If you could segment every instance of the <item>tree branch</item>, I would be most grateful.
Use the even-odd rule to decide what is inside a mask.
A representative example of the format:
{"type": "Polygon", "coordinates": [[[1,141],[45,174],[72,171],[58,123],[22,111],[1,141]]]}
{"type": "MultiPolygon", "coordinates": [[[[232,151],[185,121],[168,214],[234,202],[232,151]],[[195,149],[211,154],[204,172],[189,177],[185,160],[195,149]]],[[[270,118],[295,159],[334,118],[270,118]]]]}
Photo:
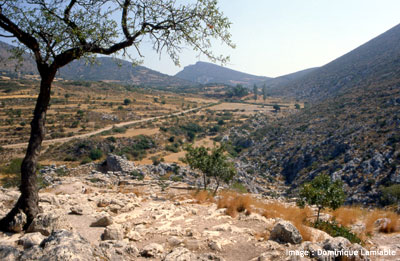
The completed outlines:
{"type": "Polygon", "coordinates": [[[0,6],[0,27],[1,27],[6,31],[12,34],[22,43],[32,50],[35,56],[37,63],[43,63],[40,51],[38,42],[34,37],[20,29],[19,27],[5,16],[4,16],[2,12],[2,8],[0,6]]]}

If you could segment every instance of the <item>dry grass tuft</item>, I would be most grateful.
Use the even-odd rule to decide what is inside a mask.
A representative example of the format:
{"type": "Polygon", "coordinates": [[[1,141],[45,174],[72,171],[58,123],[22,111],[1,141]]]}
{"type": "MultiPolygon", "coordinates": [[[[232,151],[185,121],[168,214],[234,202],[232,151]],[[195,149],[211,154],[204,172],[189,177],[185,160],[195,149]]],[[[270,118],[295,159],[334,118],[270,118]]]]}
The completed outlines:
{"type": "Polygon", "coordinates": [[[209,192],[204,190],[199,190],[191,193],[192,198],[197,202],[195,203],[201,204],[213,202],[215,201],[213,197],[212,193],[209,192]]]}
{"type": "Polygon", "coordinates": [[[217,202],[217,207],[220,208],[226,208],[226,214],[231,216],[232,217],[236,217],[239,212],[245,212],[246,215],[250,215],[252,212],[252,205],[256,204],[255,203],[255,200],[249,195],[240,194],[236,192],[228,191],[223,191],[219,194],[219,198],[217,202]]]}
{"type": "Polygon", "coordinates": [[[364,221],[366,229],[365,231],[367,235],[371,235],[374,231],[376,226],[376,224],[375,224],[377,220],[382,218],[386,218],[390,220],[390,222],[385,223],[381,224],[378,228],[379,232],[387,233],[391,233],[395,232],[400,231],[399,225],[400,216],[394,212],[393,211],[389,211],[383,210],[375,209],[373,210],[367,214],[364,221]]]}
{"type": "Polygon", "coordinates": [[[305,224],[307,220],[312,214],[312,212],[310,208],[301,209],[296,206],[287,206],[277,201],[269,203],[263,203],[249,195],[236,193],[231,191],[222,191],[219,195],[220,197],[217,203],[218,208],[226,208],[226,214],[236,218],[239,212],[245,212],[246,216],[254,212],[262,215],[267,218],[281,218],[292,222],[300,232],[304,240],[311,240],[311,232],[305,224]]]}
{"type": "Polygon", "coordinates": [[[365,215],[365,211],[359,207],[353,206],[351,207],[341,207],[337,209],[331,213],[332,215],[340,224],[344,226],[348,226],[353,224],[357,222],[357,220],[358,220],[362,219],[360,218],[365,215]]]}

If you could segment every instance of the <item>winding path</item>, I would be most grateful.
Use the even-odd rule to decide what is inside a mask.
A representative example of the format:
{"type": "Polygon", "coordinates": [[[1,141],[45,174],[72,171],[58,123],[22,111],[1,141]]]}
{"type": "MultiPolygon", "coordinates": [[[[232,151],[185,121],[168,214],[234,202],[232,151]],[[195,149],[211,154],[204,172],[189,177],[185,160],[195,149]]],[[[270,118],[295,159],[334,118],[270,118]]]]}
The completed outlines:
{"type": "MultiPolygon", "coordinates": [[[[194,111],[198,110],[215,105],[215,103],[211,103],[206,105],[178,112],[173,113],[171,114],[136,120],[125,122],[123,122],[105,127],[91,132],[72,136],[47,140],[42,141],[42,145],[45,145],[57,143],[63,143],[69,141],[73,139],[80,139],[90,137],[90,136],[98,134],[102,132],[110,130],[114,127],[122,127],[134,124],[146,122],[158,119],[162,119],[174,116],[176,116],[188,113],[194,111]]],[[[24,143],[18,143],[14,144],[2,145],[3,148],[12,148],[10,149],[21,148],[25,147],[28,145],[28,141],[24,143]]]]}

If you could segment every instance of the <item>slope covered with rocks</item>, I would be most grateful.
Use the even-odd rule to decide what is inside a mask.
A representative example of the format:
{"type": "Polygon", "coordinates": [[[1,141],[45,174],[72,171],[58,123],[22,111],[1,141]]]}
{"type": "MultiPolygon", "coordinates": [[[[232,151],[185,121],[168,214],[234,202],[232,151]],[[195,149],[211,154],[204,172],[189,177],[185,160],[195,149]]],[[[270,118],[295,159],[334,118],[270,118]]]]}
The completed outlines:
{"type": "MultiPolygon", "coordinates": [[[[310,234],[309,238],[304,238],[293,224],[280,218],[268,218],[257,213],[242,212],[233,217],[227,214],[227,209],[221,208],[211,200],[201,200],[194,195],[191,184],[162,179],[147,166],[136,166],[120,157],[112,156],[108,163],[101,165],[89,164],[73,169],[53,166],[42,171],[52,185],[40,191],[40,205],[42,212],[33,222],[26,233],[0,233],[0,260],[7,260],[208,260],[308,260],[310,256],[301,257],[307,250],[315,260],[322,260],[335,253],[326,251],[352,251],[387,250],[400,251],[398,235],[379,235],[381,244],[375,243],[374,238],[370,239],[366,248],[340,237],[333,238],[321,230],[309,228],[310,234]],[[143,171],[143,180],[131,175],[132,170],[143,171]],[[65,169],[62,176],[57,169],[65,169]]],[[[0,215],[4,215],[14,203],[18,194],[17,190],[2,189],[0,211],[0,215]]],[[[386,256],[380,256],[371,260],[394,260],[386,256]]],[[[267,202],[273,199],[254,195],[261,201],[267,202]]],[[[355,260],[368,260],[367,256],[358,255],[355,260]]],[[[15,219],[15,230],[19,232],[19,220],[15,219]]],[[[293,203],[279,202],[288,207],[293,203]]],[[[22,213],[20,219],[24,218],[22,213]]]]}

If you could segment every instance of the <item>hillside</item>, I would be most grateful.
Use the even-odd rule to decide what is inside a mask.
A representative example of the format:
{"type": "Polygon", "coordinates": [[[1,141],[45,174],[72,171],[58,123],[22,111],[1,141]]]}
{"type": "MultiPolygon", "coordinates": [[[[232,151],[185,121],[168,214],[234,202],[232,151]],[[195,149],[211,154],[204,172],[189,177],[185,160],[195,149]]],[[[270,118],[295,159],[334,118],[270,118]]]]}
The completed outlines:
{"type": "Polygon", "coordinates": [[[384,197],[383,192],[388,187],[400,183],[400,65],[400,25],[392,29],[350,53],[288,85],[282,90],[289,96],[300,98],[307,98],[312,101],[303,109],[292,115],[278,119],[262,115],[252,118],[245,124],[231,131],[230,139],[235,144],[254,144],[241,154],[242,167],[269,180],[284,182],[293,188],[286,192],[294,195],[295,189],[301,184],[322,173],[327,173],[334,179],[340,179],[344,182],[348,195],[347,203],[366,204],[380,204],[385,205],[398,203],[398,199],[384,197]]]}
{"type": "MultiPolygon", "coordinates": [[[[60,69],[57,77],[69,80],[98,81],[103,81],[120,83],[132,85],[139,85],[151,87],[183,87],[196,85],[194,83],[161,73],[142,66],[132,66],[132,63],[121,59],[114,59],[107,57],[98,57],[93,65],[89,65],[83,60],[74,61],[68,65],[60,69]]],[[[7,59],[11,56],[10,50],[14,47],[0,41],[0,71],[3,75],[13,77],[17,76],[15,72],[16,68],[16,61],[7,59]]],[[[27,75],[38,74],[35,62],[27,54],[18,69],[19,75],[27,75]]]]}
{"type": "Polygon", "coordinates": [[[120,59],[114,60],[108,57],[97,58],[96,63],[92,65],[86,65],[84,61],[81,60],[72,62],[72,63],[60,69],[60,77],[71,80],[102,81],[126,83],[125,84],[163,87],[172,86],[189,86],[194,84],[185,80],[184,80],[158,72],[142,66],[132,66],[132,63],[120,59]]]}
{"type": "Polygon", "coordinates": [[[254,84],[259,84],[264,82],[270,79],[269,77],[257,76],[241,72],[220,66],[211,63],[203,62],[197,62],[196,64],[187,66],[181,71],[174,75],[179,78],[198,83],[203,84],[216,83],[232,85],[240,84],[246,86],[250,86],[254,84]]]}
{"type": "Polygon", "coordinates": [[[37,74],[37,70],[36,65],[32,59],[27,55],[23,56],[24,60],[20,64],[17,60],[13,59],[9,59],[12,55],[11,49],[13,48],[12,46],[0,41],[0,72],[2,75],[15,77],[19,74],[17,73],[23,74],[27,74],[31,75],[33,74],[37,74]]]}
{"type": "Polygon", "coordinates": [[[317,101],[338,95],[352,88],[364,88],[365,86],[380,82],[387,79],[400,79],[400,24],[391,29],[350,52],[319,68],[299,79],[276,86],[271,91],[272,94],[279,95],[284,95],[301,99],[308,99],[312,101],[317,101]]]}

